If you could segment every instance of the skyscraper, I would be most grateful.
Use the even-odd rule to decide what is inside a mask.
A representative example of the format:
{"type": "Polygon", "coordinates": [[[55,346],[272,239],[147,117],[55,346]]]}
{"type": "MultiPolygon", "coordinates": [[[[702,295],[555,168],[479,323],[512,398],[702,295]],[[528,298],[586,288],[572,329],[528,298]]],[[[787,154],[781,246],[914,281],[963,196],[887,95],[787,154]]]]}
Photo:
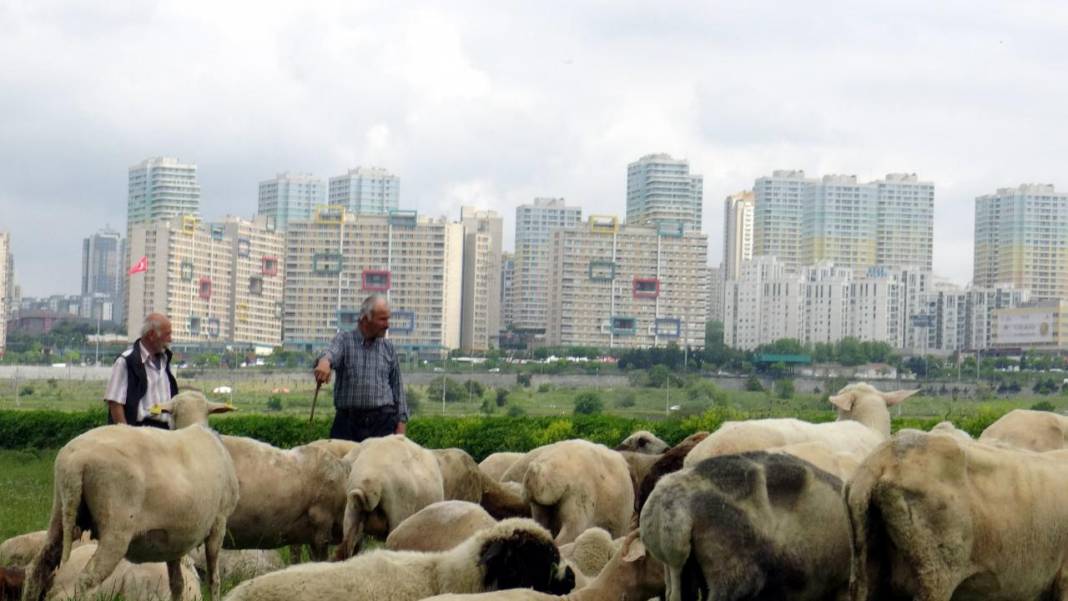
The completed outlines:
{"type": "Polygon", "coordinates": [[[11,280],[11,271],[8,267],[10,263],[10,234],[6,232],[0,232],[0,357],[4,354],[6,347],[6,329],[11,309],[8,304],[11,299],[11,290],[14,284],[11,280]]]}
{"type": "Polygon", "coordinates": [[[179,159],[166,157],[153,157],[129,168],[127,234],[133,226],[171,218],[182,215],[195,215],[199,213],[200,201],[200,188],[197,177],[197,165],[182,163],[179,159]]]}
{"type": "Polygon", "coordinates": [[[330,177],[329,182],[329,204],[343,206],[350,212],[358,214],[385,214],[399,208],[399,178],[384,169],[375,167],[357,167],[340,176],[330,177]]]}
{"type": "Polygon", "coordinates": [[[277,174],[275,178],[259,182],[258,205],[258,214],[274,218],[275,226],[279,231],[285,231],[290,220],[310,220],[314,207],[326,203],[326,184],[324,180],[309,174],[295,174],[287,172],[277,174]]]}
{"type": "Polygon", "coordinates": [[[93,319],[98,318],[105,320],[120,322],[120,315],[123,304],[121,295],[124,272],[125,250],[121,233],[106,228],[83,240],[81,297],[82,301],[81,317],[93,319]]]}
{"type": "Polygon", "coordinates": [[[752,259],[753,253],[753,230],[754,194],[750,191],[744,191],[728,196],[725,200],[724,231],[724,244],[723,267],[721,275],[722,279],[734,279],[740,272],[742,262],[752,259]]]}
{"type": "Polygon", "coordinates": [[[535,198],[533,203],[521,205],[516,208],[515,255],[512,306],[515,330],[535,333],[544,333],[547,326],[548,316],[548,280],[551,272],[549,263],[550,235],[553,229],[576,226],[581,220],[581,207],[567,207],[564,198],[535,198]]]}
{"type": "Polygon", "coordinates": [[[855,176],[828,175],[818,180],[805,178],[803,171],[775,171],[772,176],[757,179],[754,185],[754,255],[778,257],[790,270],[830,260],[837,266],[860,270],[873,266],[909,267],[930,270],[932,265],[934,184],[920,181],[915,174],[888,174],[885,179],[860,184],[855,176]]]}
{"type": "Polygon", "coordinates": [[[974,285],[984,287],[992,287],[1002,284],[1012,284],[1017,288],[1030,290],[1032,300],[1063,299],[1068,298],[1068,194],[1056,192],[1053,185],[1024,184],[1014,188],[1000,188],[996,193],[977,197],[975,204],[974,245],[974,285]]]}
{"type": "Polygon", "coordinates": [[[666,154],[649,154],[628,165],[627,172],[627,208],[626,219],[628,224],[640,224],[654,225],[660,221],[680,222],[686,229],[701,230],[703,189],[703,176],[690,173],[689,163],[684,159],[675,159],[666,154]]]}
{"type": "Polygon", "coordinates": [[[501,259],[503,239],[503,222],[499,214],[491,210],[479,210],[473,207],[461,207],[461,220],[465,233],[464,269],[463,276],[463,303],[461,337],[461,349],[481,351],[497,346],[501,325],[501,259]]]}

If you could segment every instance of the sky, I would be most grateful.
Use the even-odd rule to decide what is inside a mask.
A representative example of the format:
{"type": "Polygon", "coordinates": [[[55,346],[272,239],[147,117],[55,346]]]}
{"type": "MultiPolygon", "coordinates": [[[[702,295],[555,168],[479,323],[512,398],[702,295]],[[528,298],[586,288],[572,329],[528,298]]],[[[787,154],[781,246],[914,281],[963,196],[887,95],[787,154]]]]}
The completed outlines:
{"type": "Polygon", "coordinates": [[[963,285],[971,279],[974,197],[1025,182],[1051,183],[1068,192],[1068,41],[1068,3],[1027,1],[894,0],[801,2],[670,1],[471,2],[260,1],[0,0],[0,230],[11,232],[17,279],[27,297],[79,292],[81,240],[105,226],[125,230],[127,168],[150,156],[173,156],[198,165],[205,219],[255,213],[258,182],[283,171],[308,172],[326,178],[363,164],[385,167],[401,178],[401,207],[458,218],[461,204],[497,209],[505,219],[505,249],[512,248],[515,207],[539,196],[563,197],[589,213],[625,214],[626,165],[645,154],[663,152],[687,159],[704,178],[704,222],[713,266],[722,259],[722,199],[777,169],[804,169],[807,175],[853,174],[865,182],[892,172],[914,173],[935,184],[935,273],[963,285]]]}

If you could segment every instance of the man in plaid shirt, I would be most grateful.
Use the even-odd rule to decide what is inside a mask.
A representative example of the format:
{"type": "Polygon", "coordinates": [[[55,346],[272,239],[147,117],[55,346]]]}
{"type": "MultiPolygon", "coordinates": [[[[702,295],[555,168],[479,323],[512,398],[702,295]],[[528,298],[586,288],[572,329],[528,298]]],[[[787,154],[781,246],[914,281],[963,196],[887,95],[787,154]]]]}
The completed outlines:
{"type": "Polygon", "coordinates": [[[389,327],[390,309],[384,296],[372,295],[363,301],[357,327],[351,331],[338,333],[318,360],[314,372],[315,380],[322,385],[330,381],[331,370],[337,371],[337,381],[334,387],[335,416],[330,437],[360,442],[367,438],[405,433],[409,415],[397,355],[392,342],[384,337],[389,327]]]}

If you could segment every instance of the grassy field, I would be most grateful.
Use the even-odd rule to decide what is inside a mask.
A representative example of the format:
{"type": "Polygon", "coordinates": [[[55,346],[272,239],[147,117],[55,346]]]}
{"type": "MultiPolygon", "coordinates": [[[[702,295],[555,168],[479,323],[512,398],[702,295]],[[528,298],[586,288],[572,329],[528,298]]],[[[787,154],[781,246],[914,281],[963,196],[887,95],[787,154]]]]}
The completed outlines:
{"type": "Polygon", "coordinates": [[[0,541],[23,532],[46,529],[51,508],[53,475],[52,466],[56,453],[55,449],[44,451],[0,451],[0,492],[0,533],[0,541]]]}

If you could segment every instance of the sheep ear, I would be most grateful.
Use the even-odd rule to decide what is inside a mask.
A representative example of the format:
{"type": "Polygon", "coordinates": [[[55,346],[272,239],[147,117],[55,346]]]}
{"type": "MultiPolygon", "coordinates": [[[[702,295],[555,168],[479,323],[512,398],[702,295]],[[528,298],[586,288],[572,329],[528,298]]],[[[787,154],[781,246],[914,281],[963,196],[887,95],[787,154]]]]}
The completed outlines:
{"type": "Polygon", "coordinates": [[[646,552],[644,545],[639,537],[636,535],[625,541],[622,552],[622,560],[627,563],[630,563],[638,560],[644,557],[646,552]]]}
{"type": "Polygon", "coordinates": [[[851,411],[856,398],[852,392],[847,392],[829,397],[829,402],[843,411],[851,411]]]}
{"type": "Polygon", "coordinates": [[[226,404],[208,401],[208,414],[224,413],[238,410],[230,403],[226,403],[226,404]]]}
{"type": "Polygon", "coordinates": [[[920,392],[919,388],[914,390],[900,390],[892,392],[886,392],[882,393],[882,396],[889,407],[900,403],[919,392],[920,392]]]}

